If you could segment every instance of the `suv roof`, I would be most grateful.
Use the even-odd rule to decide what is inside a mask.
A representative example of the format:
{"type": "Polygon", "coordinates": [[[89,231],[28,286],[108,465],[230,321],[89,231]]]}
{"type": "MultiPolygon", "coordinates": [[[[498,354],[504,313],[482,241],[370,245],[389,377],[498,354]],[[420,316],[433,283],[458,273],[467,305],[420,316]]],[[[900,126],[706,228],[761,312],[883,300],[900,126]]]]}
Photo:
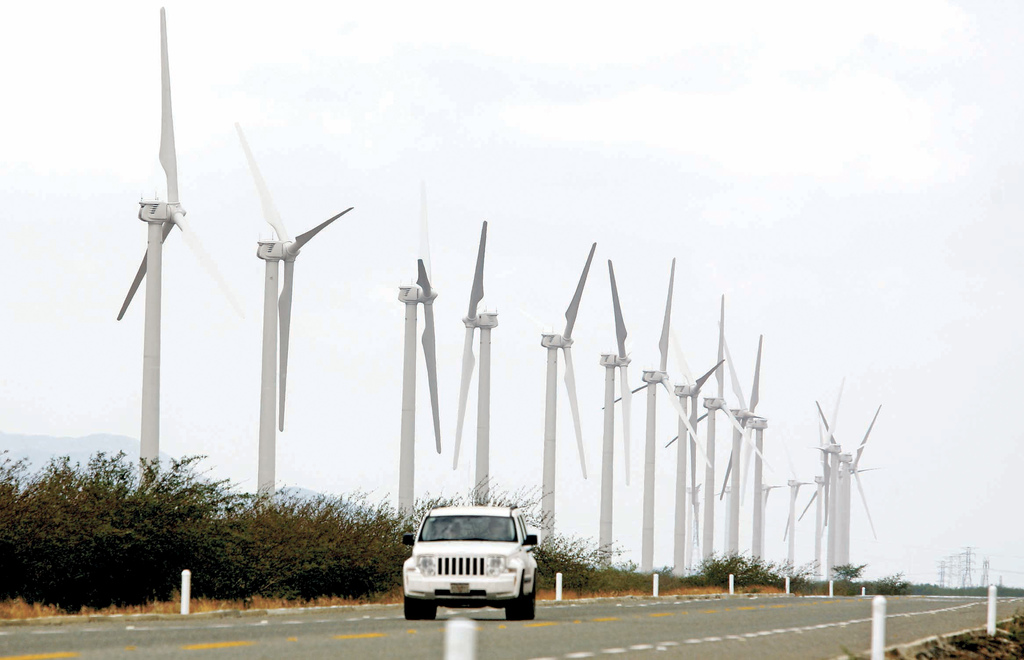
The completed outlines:
{"type": "Polygon", "coordinates": [[[454,507],[438,507],[433,509],[427,514],[428,516],[449,515],[474,515],[485,516],[508,517],[512,516],[516,509],[511,507],[471,506],[456,506],[454,507]]]}

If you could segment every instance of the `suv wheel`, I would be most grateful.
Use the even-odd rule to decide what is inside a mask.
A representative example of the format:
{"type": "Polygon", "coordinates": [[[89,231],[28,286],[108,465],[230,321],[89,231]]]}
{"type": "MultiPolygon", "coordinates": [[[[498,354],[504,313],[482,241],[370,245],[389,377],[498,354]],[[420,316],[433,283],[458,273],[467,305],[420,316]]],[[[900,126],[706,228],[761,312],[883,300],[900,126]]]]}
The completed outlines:
{"type": "Polygon", "coordinates": [[[521,595],[506,606],[506,620],[533,620],[535,617],[535,608],[536,592],[535,590],[529,594],[523,594],[521,586],[521,595]]]}
{"type": "Polygon", "coordinates": [[[406,596],[404,599],[404,615],[406,620],[432,620],[436,619],[437,607],[436,603],[429,601],[416,599],[412,599],[406,596]]]}

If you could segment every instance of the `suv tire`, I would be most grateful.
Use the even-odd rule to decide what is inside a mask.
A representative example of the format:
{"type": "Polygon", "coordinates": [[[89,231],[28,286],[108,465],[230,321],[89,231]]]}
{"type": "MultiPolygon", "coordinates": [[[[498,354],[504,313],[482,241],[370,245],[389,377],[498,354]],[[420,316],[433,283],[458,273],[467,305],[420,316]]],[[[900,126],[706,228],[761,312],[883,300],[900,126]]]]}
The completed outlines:
{"type": "Polygon", "coordinates": [[[521,586],[521,595],[506,606],[506,620],[533,620],[535,617],[535,606],[536,592],[535,590],[528,594],[523,594],[521,586]]]}
{"type": "Polygon", "coordinates": [[[404,597],[404,615],[406,620],[436,620],[437,606],[435,602],[404,597]]]}

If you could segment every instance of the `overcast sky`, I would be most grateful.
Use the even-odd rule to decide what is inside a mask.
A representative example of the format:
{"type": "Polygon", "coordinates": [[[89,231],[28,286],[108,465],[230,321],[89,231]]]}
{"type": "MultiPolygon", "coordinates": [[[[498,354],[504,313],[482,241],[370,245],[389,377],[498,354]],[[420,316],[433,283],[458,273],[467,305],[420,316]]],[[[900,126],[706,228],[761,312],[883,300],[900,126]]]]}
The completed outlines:
{"type": "MultiPolygon", "coordinates": [[[[460,470],[451,469],[465,315],[481,221],[489,220],[485,303],[500,314],[493,336],[492,475],[500,488],[540,486],[545,356],[531,315],[559,330],[590,245],[599,243],[574,334],[574,352],[590,479],[582,480],[563,389],[559,394],[557,525],[564,531],[597,538],[603,384],[599,355],[615,346],[606,259],[613,259],[632,349],[632,386],[655,364],[670,262],[678,258],[673,324],[694,372],[714,364],[719,297],[726,294],[726,332],[748,395],[758,336],[765,335],[761,397],[771,484],[791,478],[783,442],[801,480],[818,472],[816,398],[830,411],[845,376],[838,440],[852,450],[883,404],[861,466],[883,468],[863,475],[878,540],[854,494],[851,559],[876,577],[902,571],[915,581],[937,581],[936,561],[966,545],[992,560],[992,579],[1024,585],[1024,533],[1018,519],[1022,434],[1013,417],[1021,396],[1022,211],[1023,7],[1015,2],[920,2],[818,3],[521,3],[502,9],[478,3],[221,4],[172,2],[166,7],[181,196],[189,221],[245,306],[240,319],[175,231],[164,245],[161,450],[173,456],[205,454],[212,473],[255,489],[264,264],[255,256],[256,240],[270,236],[232,124],[241,122],[290,233],[299,234],[349,205],[356,208],[305,247],[296,267],[286,431],[278,437],[278,482],[329,492],[367,491],[376,498],[397,496],[403,317],[397,286],[416,279],[420,180],[428,189],[444,453],[434,453],[424,372],[419,362],[417,495],[462,492],[471,487],[476,393],[472,390],[460,470]]],[[[139,295],[123,321],[114,320],[146,245],[136,201],[167,188],[157,160],[160,131],[158,3],[17,3],[0,19],[0,199],[7,241],[0,368],[0,431],[32,435],[139,434],[144,295],[139,295]]],[[[625,487],[617,452],[614,535],[629,559],[639,560],[644,400],[635,399],[632,485],[625,487]]],[[[670,565],[675,445],[659,450],[655,565],[670,565]]],[[[785,559],[786,491],[775,490],[768,503],[767,554],[785,559]]],[[[812,560],[813,518],[798,526],[798,564],[812,560]]],[[[659,447],[676,434],[673,413],[660,396],[659,447]]],[[[719,423],[719,483],[731,434],[719,423]]],[[[749,511],[744,511],[742,542],[749,547],[749,511]]]]}

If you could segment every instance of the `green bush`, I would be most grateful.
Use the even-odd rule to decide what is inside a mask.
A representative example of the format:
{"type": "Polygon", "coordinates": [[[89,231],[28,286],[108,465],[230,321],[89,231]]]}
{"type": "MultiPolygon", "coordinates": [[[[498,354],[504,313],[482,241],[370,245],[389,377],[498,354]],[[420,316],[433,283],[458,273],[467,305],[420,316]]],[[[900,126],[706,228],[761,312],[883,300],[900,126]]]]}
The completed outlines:
{"type": "Polygon", "coordinates": [[[870,583],[866,585],[868,590],[873,594],[878,595],[905,595],[910,593],[911,585],[904,577],[904,573],[896,573],[896,574],[885,577],[870,583]]]}

